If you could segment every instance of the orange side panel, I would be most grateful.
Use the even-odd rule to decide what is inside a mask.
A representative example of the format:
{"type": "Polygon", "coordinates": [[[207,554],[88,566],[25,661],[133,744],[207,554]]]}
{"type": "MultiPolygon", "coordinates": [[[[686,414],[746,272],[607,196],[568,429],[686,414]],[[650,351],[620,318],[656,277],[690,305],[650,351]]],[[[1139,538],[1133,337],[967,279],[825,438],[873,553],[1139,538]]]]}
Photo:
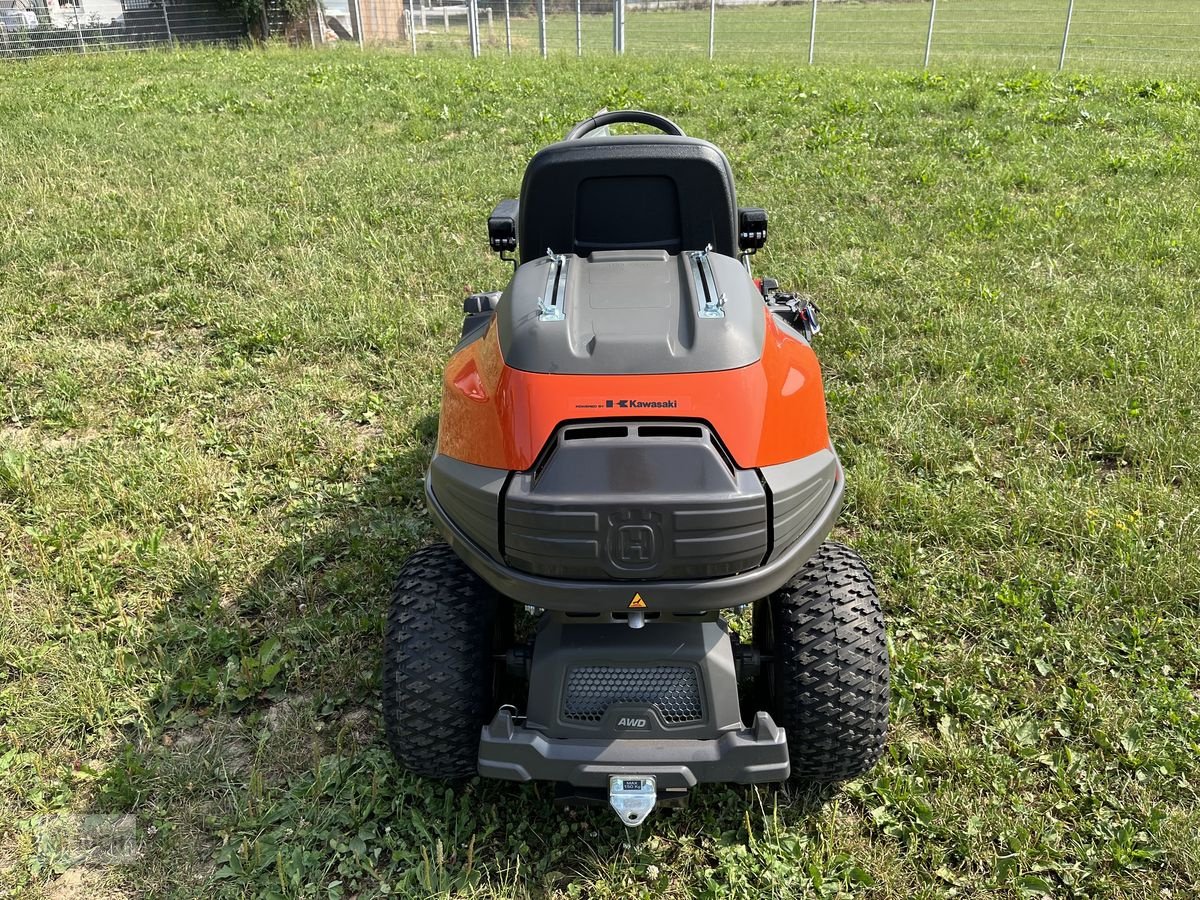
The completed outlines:
{"type": "Polygon", "coordinates": [[[530,373],[505,366],[494,323],[488,326],[487,333],[454,356],[445,372],[438,447],[440,453],[477,465],[517,471],[529,469],[555,429],[564,422],[593,419],[674,418],[703,420],[714,428],[740,468],[768,466],[802,458],[829,446],[825,401],[818,362],[811,348],[787,334],[766,311],[767,327],[762,359],[753,365],[726,371],[663,375],[569,375],[530,373]]]}

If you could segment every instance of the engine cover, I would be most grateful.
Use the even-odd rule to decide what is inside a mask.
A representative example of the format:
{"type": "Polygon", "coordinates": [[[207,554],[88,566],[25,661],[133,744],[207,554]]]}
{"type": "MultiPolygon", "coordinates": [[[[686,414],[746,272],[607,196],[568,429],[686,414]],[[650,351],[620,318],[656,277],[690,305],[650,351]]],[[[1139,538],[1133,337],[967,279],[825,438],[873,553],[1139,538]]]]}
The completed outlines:
{"type": "Polygon", "coordinates": [[[501,351],[508,366],[526,372],[586,375],[641,375],[722,371],[752,365],[762,357],[765,333],[762,295],[743,266],[735,259],[714,253],[685,252],[677,255],[645,250],[595,252],[585,257],[570,255],[542,258],[521,266],[497,305],[496,320],[501,351]],[[545,313],[547,303],[556,303],[558,308],[545,313]]]}
{"type": "Polygon", "coordinates": [[[705,425],[698,423],[633,422],[574,425],[561,428],[533,470],[514,474],[503,499],[503,553],[508,565],[527,573],[558,578],[621,580],[705,579],[735,574],[761,565],[770,548],[768,498],[756,471],[735,468],[705,425]]]}

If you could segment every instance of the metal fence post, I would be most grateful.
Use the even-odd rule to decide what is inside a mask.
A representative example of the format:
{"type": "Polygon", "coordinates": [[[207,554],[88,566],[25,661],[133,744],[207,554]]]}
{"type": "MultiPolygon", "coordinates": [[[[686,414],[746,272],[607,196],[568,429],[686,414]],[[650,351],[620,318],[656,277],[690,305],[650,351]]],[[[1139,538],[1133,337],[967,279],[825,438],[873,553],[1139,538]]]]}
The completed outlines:
{"type": "Polygon", "coordinates": [[[714,58],[715,42],[715,22],[716,0],[710,0],[709,42],[708,51],[708,57],[710,61],[714,58]]]}
{"type": "Polygon", "coordinates": [[[1068,9],[1059,61],[1058,66],[1059,72],[1064,68],[1067,52],[1070,28],[1073,14],[1074,0],[1068,0],[1068,9]]]}
{"type": "Polygon", "coordinates": [[[625,48],[625,4],[624,0],[614,0],[614,53],[618,55],[623,55],[625,48]]]}
{"type": "Polygon", "coordinates": [[[510,0],[505,0],[504,4],[505,20],[505,28],[506,50],[507,54],[511,57],[512,51],[512,38],[511,27],[510,0]]]}
{"type": "Polygon", "coordinates": [[[417,54],[417,43],[415,23],[415,19],[411,9],[407,9],[403,12],[407,18],[407,21],[411,45],[411,51],[414,56],[417,54]]]}
{"type": "Polygon", "coordinates": [[[170,43],[173,41],[173,37],[169,20],[168,9],[166,0],[163,0],[162,5],[162,9],[163,19],[166,30],[167,38],[167,42],[170,43]]]}
{"type": "Polygon", "coordinates": [[[360,50],[364,49],[364,39],[361,3],[357,0],[351,0],[351,10],[353,13],[353,23],[355,27],[355,36],[360,50]]]}
{"type": "Polygon", "coordinates": [[[79,6],[74,6],[74,16],[76,29],[81,53],[86,53],[86,44],[82,32],[79,16],[79,6]]]}
{"type": "Polygon", "coordinates": [[[924,57],[924,67],[928,67],[930,62],[932,42],[937,4],[937,0],[931,0],[931,8],[924,57]]]}
{"type": "Polygon", "coordinates": [[[539,0],[538,7],[540,53],[543,58],[548,57],[547,32],[546,9],[546,4],[545,0],[539,0]]]}
{"type": "Polygon", "coordinates": [[[576,26],[577,57],[582,56],[582,23],[581,0],[576,0],[575,4],[576,26]]]}
{"type": "Polygon", "coordinates": [[[812,0],[810,27],[810,37],[808,59],[809,65],[813,65],[814,60],[816,20],[817,6],[818,0],[812,0]]]}
{"type": "Polygon", "coordinates": [[[477,0],[468,0],[466,7],[468,22],[468,33],[471,52],[473,58],[478,58],[480,54],[479,29],[477,0]]]}
{"type": "Polygon", "coordinates": [[[311,5],[309,5],[306,10],[307,23],[310,37],[310,46],[315,49],[316,41],[315,31],[313,25],[313,10],[311,5]]]}

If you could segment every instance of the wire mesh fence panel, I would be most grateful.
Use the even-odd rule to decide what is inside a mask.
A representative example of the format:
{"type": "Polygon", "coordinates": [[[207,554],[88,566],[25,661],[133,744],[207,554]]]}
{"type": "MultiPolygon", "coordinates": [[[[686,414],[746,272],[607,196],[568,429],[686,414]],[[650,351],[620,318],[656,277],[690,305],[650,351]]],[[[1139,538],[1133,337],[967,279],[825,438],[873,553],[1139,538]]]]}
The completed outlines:
{"type": "MultiPolygon", "coordinates": [[[[613,4],[608,0],[563,0],[547,1],[545,7],[545,44],[547,56],[613,54],[613,4]]],[[[511,15],[510,28],[513,53],[540,53],[542,44],[541,4],[527,0],[510,4],[511,15]]],[[[497,32],[499,36],[498,49],[506,50],[502,3],[492,5],[499,13],[497,32]]]]}
{"type": "Polygon", "coordinates": [[[499,24],[497,30],[499,39],[494,49],[508,53],[510,45],[513,54],[534,55],[540,53],[540,34],[537,4],[524,0],[510,0],[506,8],[504,3],[492,3],[493,16],[499,24]]]}
{"type": "Polygon", "coordinates": [[[298,12],[285,6],[282,0],[268,0],[262,13],[258,31],[261,37],[293,46],[320,46],[338,40],[337,31],[345,27],[336,12],[327,10],[317,5],[309,5],[306,10],[298,12]]]}
{"type": "Polygon", "coordinates": [[[86,43],[81,28],[73,22],[66,24],[53,24],[40,22],[36,18],[31,22],[12,23],[11,17],[5,17],[8,21],[0,25],[0,54],[10,57],[25,58],[45,53],[64,52],[86,52],[86,43]]]}
{"type": "Polygon", "coordinates": [[[546,21],[547,53],[559,55],[576,55],[584,52],[593,53],[602,51],[612,54],[612,2],[598,2],[580,3],[577,16],[575,0],[563,0],[563,2],[547,3],[546,21]]]}
{"type": "Polygon", "coordinates": [[[1076,0],[1065,61],[1066,67],[1074,69],[1105,68],[1115,66],[1123,68],[1136,67],[1166,73],[1200,67],[1200,3],[1195,0],[1076,0]]]}
{"type": "Polygon", "coordinates": [[[171,42],[181,44],[240,44],[248,37],[247,23],[242,13],[221,2],[199,2],[179,0],[169,0],[165,5],[148,0],[142,8],[135,10],[130,0],[125,0],[125,17],[127,21],[140,19],[143,27],[157,30],[156,16],[161,17],[162,27],[171,42]]]}
{"type": "Polygon", "coordinates": [[[720,59],[787,58],[802,64],[898,67],[981,65],[1051,69],[1136,68],[1168,74],[1200,69],[1200,0],[615,0],[311,0],[306,12],[297,13],[294,0],[267,0],[261,18],[250,24],[231,0],[0,0],[0,57],[21,58],[52,52],[86,52],[196,43],[237,44],[258,36],[311,47],[343,43],[399,46],[413,53],[582,55],[587,54],[686,54],[720,59]]]}
{"type": "Polygon", "coordinates": [[[136,49],[167,44],[240,44],[248,38],[249,30],[244,14],[217,0],[102,0],[50,0],[35,7],[0,7],[0,57],[24,58],[45,53],[68,52],[84,53],[136,49]]]}
{"type": "Polygon", "coordinates": [[[929,4],[924,2],[863,3],[857,2],[820,2],[817,10],[814,47],[814,62],[821,64],[866,64],[891,67],[919,65],[922,61],[928,24],[929,4]]]}
{"type": "Polygon", "coordinates": [[[514,53],[525,54],[539,54],[541,45],[541,27],[539,23],[539,4],[530,0],[510,0],[509,8],[511,41],[514,53]]]}
{"type": "Polygon", "coordinates": [[[708,0],[625,0],[625,52],[639,54],[707,54],[709,45],[710,7],[708,0]]]}
{"type": "MultiPolygon", "coordinates": [[[[849,64],[900,67],[926,64],[979,64],[1057,67],[1062,49],[1070,0],[941,0],[935,5],[929,0],[812,0],[627,0],[628,51],[707,52],[724,59],[780,55],[823,64],[849,64]]],[[[1065,59],[1084,65],[1109,61],[1137,60],[1148,66],[1200,67],[1200,7],[1195,0],[1074,0],[1074,22],[1065,59]]]]}
{"type": "MultiPolygon", "coordinates": [[[[576,30],[575,2],[553,2],[546,1],[546,53],[557,55],[576,55],[578,45],[595,49],[599,47],[601,41],[607,41],[611,51],[612,45],[612,18],[606,19],[604,28],[583,30],[583,13],[581,9],[578,24],[581,28],[576,30]]],[[[608,14],[612,15],[612,4],[607,4],[608,14]]],[[[536,37],[536,16],[534,22],[534,36],[536,37]]],[[[535,41],[534,49],[539,48],[535,41]]],[[[590,21],[588,25],[596,24],[590,21]]]]}
{"type": "Polygon", "coordinates": [[[409,7],[409,16],[411,20],[417,53],[443,52],[470,53],[471,48],[469,20],[470,8],[467,3],[430,3],[414,0],[409,7]]]}
{"type": "Polygon", "coordinates": [[[745,0],[719,0],[713,15],[713,32],[714,58],[728,60],[738,56],[757,55],[786,56],[806,63],[810,40],[813,3],[809,0],[766,5],[745,0]]]}
{"type": "Polygon", "coordinates": [[[935,65],[963,65],[977,62],[981,64],[1030,66],[1044,69],[1057,67],[1065,25],[1069,0],[939,0],[931,42],[931,63],[935,65]]]}

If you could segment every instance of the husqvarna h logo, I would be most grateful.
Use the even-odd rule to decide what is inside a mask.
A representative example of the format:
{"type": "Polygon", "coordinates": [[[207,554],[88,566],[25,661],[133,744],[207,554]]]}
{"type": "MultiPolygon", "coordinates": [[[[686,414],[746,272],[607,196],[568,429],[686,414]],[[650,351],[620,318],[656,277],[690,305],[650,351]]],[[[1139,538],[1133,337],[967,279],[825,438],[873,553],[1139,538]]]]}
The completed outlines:
{"type": "Polygon", "coordinates": [[[648,525],[638,524],[620,526],[617,532],[617,559],[622,565],[630,567],[642,567],[654,564],[657,552],[657,542],[654,528],[648,525]]]}
{"type": "Polygon", "coordinates": [[[660,513],[651,510],[627,508],[609,514],[605,551],[611,571],[623,573],[651,573],[660,563],[664,547],[660,513]]]}

